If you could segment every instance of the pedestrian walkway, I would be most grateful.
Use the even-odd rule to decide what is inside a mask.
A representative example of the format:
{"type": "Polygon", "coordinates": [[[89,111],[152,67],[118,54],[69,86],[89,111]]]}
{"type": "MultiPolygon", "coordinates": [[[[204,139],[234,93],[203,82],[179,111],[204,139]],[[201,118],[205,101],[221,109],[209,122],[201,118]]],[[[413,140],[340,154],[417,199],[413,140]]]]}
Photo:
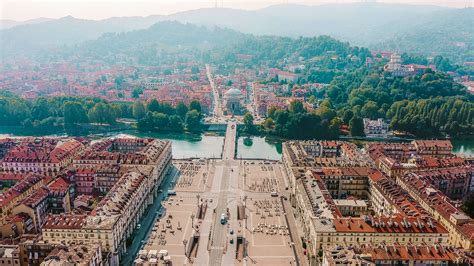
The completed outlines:
{"type": "Polygon", "coordinates": [[[283,206],[285,211],[289,229],[290,231],[291,238],[294,244],[294,250],[296,254],[295,255],[297,262],[298,265],[305,266],[309,266],[309,263],[306,257],[307,256],[303,256],[304,252],[304,250],[302,246],[302,242],[299,236],[296,221],[292,213],[292,208],[290,205],[289,201],[285,200],[282,200],[283,206]]]}

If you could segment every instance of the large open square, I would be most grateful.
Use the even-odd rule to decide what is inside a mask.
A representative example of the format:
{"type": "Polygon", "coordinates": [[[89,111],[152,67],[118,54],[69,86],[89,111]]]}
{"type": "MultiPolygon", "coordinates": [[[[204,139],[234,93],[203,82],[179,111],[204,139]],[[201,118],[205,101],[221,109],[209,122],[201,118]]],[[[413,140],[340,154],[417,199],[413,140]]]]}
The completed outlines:
{"type": "MultiPolygon", "coordinates": [[[[162,204],[164,211],[162,216],[153,227],[151,234],[140,254],[150,262],[150,254],[165,252],[172,264],[217,265],[244,265],[248,263],[262,265],[290,265],[295,263],[295,256],[284,206],[287,182],[283,177],[281,165],[275,161],[252,160],[236,161],[196,160],[175,160],[173,163],[177,170],[177,178],[169,192],[171,195],[162,204]]],[[[163,263],[164,259],[157,262],[163,263]]]]}

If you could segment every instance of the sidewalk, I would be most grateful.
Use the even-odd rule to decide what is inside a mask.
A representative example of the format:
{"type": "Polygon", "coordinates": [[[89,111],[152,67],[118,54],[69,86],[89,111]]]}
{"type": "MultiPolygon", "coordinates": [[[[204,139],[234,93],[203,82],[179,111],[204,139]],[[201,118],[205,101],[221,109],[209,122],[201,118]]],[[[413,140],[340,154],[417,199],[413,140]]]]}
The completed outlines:
{"type": "Polygon", "coordinates": [[[298,231],[296,221],[293,215],[292,216],[293,211],[291,205],[290,205],[288,200],[283,200],[282,198],[282,203],[286,214],[285,217],[286,217],[289,228],[291,238],[294,244],[293,249],[294,250],[296,259],[297,265],[305,266],[309,266],[309,262],[304,254],[304,250],[302,246],[302,242],[298,234],[298,231]]]}

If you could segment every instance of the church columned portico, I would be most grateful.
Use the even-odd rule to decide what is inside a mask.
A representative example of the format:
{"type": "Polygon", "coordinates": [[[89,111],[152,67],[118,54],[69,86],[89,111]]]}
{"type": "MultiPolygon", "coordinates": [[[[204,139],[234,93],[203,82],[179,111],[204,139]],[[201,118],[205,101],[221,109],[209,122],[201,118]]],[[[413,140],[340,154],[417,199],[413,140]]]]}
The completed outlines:
{"type": "Polygon", "coordinates": [[[225,111],[226,111],[228,115],[241,115],[242,113],[243,102],[244,98],[242,93],[239,89],[232,88],[227,91],[224,95],[224,103],[225,111]]]}

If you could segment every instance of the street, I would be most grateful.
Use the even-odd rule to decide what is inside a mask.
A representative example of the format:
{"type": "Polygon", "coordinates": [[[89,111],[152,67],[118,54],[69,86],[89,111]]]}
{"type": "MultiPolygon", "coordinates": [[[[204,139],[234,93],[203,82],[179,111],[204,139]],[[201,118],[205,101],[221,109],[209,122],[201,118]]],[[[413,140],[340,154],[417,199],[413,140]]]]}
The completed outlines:
{"type": "Polygon", "coordinates": [[[206,64],[206,71],[209,82],[212,90],[213,98],[213,112],[214,116],[218,116],[219,117],[223,115],[221,102],[219,93],[214,81],[211,71],[211,66],[208,64],[206,64]]]}
{"type": "Polygon", "coordinates": [[[176,168],[172,167],[168,175],[164,179],[162,183],[161,188],[162,192],[158,194],[152,205],[148,207],[148,212],[142,217],[140,222],[141,226],[140,229],[136,230],[133,236],[134,237],[131,245],[127,247],[127,252],[123,256],[123,258],[120,262],[121,265],[132,265],[135,258],[136,258],[138,251],[142,248],[143,244],[148,238],[152,227],[158,217],[159,212],[162,208],[161,203],[166,198],[168,189],[174,181],[175,183],[178,172],[176,168]]]}

